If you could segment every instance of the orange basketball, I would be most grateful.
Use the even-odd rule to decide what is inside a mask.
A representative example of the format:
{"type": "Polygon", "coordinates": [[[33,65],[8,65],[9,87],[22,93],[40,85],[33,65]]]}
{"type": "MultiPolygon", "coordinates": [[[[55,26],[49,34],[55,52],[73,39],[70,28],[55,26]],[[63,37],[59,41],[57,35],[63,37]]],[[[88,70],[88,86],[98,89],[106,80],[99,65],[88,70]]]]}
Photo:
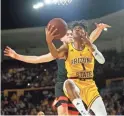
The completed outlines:
{"type": "Polygon", "coordinates": [[[62,19],[60,18],[53,18],[55,19],[50,20],[48,24],[48,25],[51,24],[49,25],[54,25],[55,27],[56,29],[57,27],[57,33],[55,34],[60,34],[58,38],[55,39],[59,39],[63,37],[64,37],[68,29],[67,23],[62,19]]]}

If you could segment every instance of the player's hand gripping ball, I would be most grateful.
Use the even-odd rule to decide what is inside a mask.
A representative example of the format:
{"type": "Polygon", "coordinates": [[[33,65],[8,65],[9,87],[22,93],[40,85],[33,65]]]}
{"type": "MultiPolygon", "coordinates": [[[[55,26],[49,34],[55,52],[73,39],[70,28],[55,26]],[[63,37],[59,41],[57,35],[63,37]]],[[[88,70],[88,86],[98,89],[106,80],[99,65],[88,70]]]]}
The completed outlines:
{"type": "Polygon", "coordinates": [[[53,32],[55,32],[54,35],[57,35],[57,37],[54,38],[54,39],[59,39],[65,36],[66,34],[68,29],[67,23],[62,19],[61,18],[55,18],[49,21],[48,25],[47,25],[47,28],[51,28],[51,32],[53,30],[53,32]],[[54,31],[55,30],[55,31],[54,31]]]}

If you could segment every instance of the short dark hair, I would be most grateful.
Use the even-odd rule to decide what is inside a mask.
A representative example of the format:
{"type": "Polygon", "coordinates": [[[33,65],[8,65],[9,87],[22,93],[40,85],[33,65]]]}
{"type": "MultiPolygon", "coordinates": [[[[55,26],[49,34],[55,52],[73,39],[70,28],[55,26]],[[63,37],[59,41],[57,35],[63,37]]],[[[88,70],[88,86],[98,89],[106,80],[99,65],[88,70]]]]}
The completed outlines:
{"type": "Polygon", "coordinates": [[[69,26],[72,30],[75,26],[79,26],[84,27],[82,28],[86,31],[88,31],[88,27],[86,23],[86,21],[73,21],[69,26]]]}

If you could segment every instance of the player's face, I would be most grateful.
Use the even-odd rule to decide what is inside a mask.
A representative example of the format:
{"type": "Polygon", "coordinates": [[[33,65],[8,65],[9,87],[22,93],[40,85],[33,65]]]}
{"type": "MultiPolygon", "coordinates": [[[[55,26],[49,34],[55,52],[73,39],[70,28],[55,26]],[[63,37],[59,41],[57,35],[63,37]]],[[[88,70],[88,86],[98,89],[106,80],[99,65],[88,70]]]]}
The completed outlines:
{"type": "Polygon", "coordinates": [[[75,26],[73,29],[73,35],[74,39],[78,38],[81,39],[81,36],[86,33],[85,32],[85,31],[83,27],[79,26],[75,26]]]}
{"type": "Polygon", "coordinates": [[[68,30],[66,34],[66,36],[70,39],[74,38],[73,37],[72,34],[72,30],[68,30]]]}
{"type": "Polygon", "coordinates": [[[71,35],[73,35],[71,30],[68,30],[66,34],[62,39],[61,37],[61,41],[67,43],[72,42],[73,38],[73,36],[71,35]]]}

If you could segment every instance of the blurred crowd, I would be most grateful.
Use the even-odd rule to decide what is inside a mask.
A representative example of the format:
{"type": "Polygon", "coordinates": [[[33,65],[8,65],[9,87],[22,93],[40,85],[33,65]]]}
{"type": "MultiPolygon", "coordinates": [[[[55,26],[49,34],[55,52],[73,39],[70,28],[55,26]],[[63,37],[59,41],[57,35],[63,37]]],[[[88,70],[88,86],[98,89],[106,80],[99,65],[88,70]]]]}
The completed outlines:
{"type": "Polygon", "coordinates": [[[19,65],[16,65],[14,64],[13,63],[13,67],[14,68],[10,67],[12,62],[15,62],[13,61],[9,62],[5,64],[4,63],[4,67],[6,65],[5,69],[3,69],[1,74],[2,78],[1,79],[2,83],[2,87],[3,89],[8,88],[12,89],[15,88],[33,88],[49,86],[53,86],[55,85],[56,73],[57,68],[56,64],[54,67],[55,62],[52,62],[47,64],[47,63],[43,65],[40,64],[38,65],[24,64],[17,61],[17,64],[20,63],[19,65]],[[53,67],[48,66],[51,64],[53,67]],[[9,68],[6,68],[7,67],[9,68]]]}
{"type": "Polygon", "coordinates": [[[40,112],[44,112],[45,115],[54,115],[57,113],[53,111],[51,107],[52,103],[54,99],[54,92],[50,90],[41,91],[39,90],[40,91],[35,91],[25,92],[25,94],[20,96],[19,98],[18,98],[16,93],[13,92],[8,95],[9,96],[4,96],[2,93],[1,98],[1,107],[2,109],[1,114],[4,115],[36,115],[40,112]]]}
{"type": "MultiPolygon", "coordinates": [[[[16,93],[11,94],[7,96],[3,96],[3,94],[2,93],[1,100],[2,98],[1,105],[1,109],[2,107],[1,114],[4,115],[37,115],[39,111],[44,112],[45,115],[56,115],[57,113],[52,108],[52,103],[54,99],[54,92],[52,90],[48,90],[46,91],[38,91],[26,92],[24,95],[20,96],[19,100],[17,100],[17,96],[16,93]]],[[[120,92],[105,92],[102,94],[101,95],[104,101],[104,102],[108,115],[124,115],[124,93],[119,91],[120,92]]]]}
{"type": "Polygon", "coordinates": [[[124,92],[122,91],[118,91],[120,92],[106,92],[103,94],[102,95],[103,100],[107,111],[108,115],[124,115],[124,92]]]}
{"type": "MultiPolygon", "coordinates": [[[[1,80],[2,82],[2,90],[9,89],[16,89],[29,88],[50,87],[55,85],[57,73],[57,65],[55,61],[49,63],[39,64],[28,64],[17,61],[13,60],[15,61],[3,61],[2,64],[1,80]]],[[[1,96],[2,101],[1,104],[2,110],[2,114],[8,114],[15,115],[13,114],[20,115],[25,114],[30,115],[28,114],[33,115],[37,114],[37,112],[42,111],[46,114],[53,115],[57,114],[52,110],[51,105],[52,102],[54,98],[54,90],[52,89],[53,90],[48,90],[44,92],[43,90],[26,92],[25,91],[24,95],[18,98],[16,93],[12,93],[10,92],[8,96],[3,96],[3,93],[1,96]]],[[[104,83],[106,79],[111,78],[120,77],[124,77],[124,53],[117,53],[117,52],[113,50],[114,51],[103,51],[103,54],[106,60],[105,64],[101,65],[96,62],[95,69],[94,74],[95,72],[95,79],[98,86],[100,88],[104,87],[104,83]]],[[[116,92],[117,93],[105,92],[102,96],[109,115],[115,115],[124,114],[124,94],[116,92]]]]}
{"type": "Polygon", "coordinates": [[[112,51],[104,51],[102,52],[104,56],[106,61],[105,62],[103,65],[99,65],[96,61],[95,68],[95,74],[103,77],[107,77],[111,78],[120,76],[124,76],[124,70],[123,72],[124,66],[124,52],[119,53],[114,50],[110,50],[112,51]]]}

